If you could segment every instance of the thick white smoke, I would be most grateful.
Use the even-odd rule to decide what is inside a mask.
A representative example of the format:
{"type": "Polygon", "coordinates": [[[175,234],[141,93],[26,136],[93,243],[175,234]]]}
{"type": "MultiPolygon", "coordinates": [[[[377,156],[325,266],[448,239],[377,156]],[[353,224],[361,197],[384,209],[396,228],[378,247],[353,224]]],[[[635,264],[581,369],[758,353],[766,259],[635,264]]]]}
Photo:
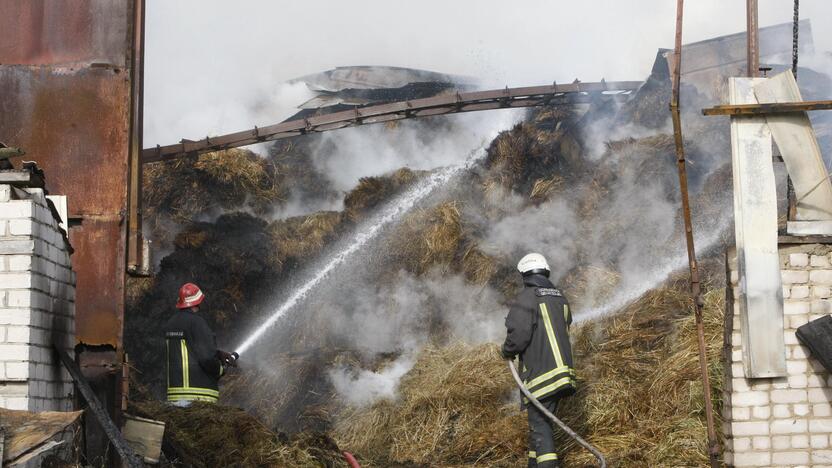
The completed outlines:
{"type": "Polygon", "coordinates": [[[403,167],[415,170],[430,170],[438,167],[458,164],[464,161],[472,148],[486,145],[497,132],[509,128],[522,118],[524,110],[503,110],[454,115],[437,122],[426,120],[404,121],[395,126],[371,125],[340,132],[325,132],[315,148],[313,161],[316,168],[326,175],[335,190],[345,191],[353,188],[360,178],[384,174],[403,167]]]}
{"type": "Polygon", "coordinates": [[[330,370],[328,376],[338,394],[342,396],[349,405],[356,407],[362,407],[368,405],[381,398],[391,399],[395,398],[399,381],[403,375],[409,371],[414,363],[414,357],[410,355],[405,355],[378,371],[351,368],[340,366],[330,370]]]}
{"type": "Polygon", "coordinates": [[[377,398],[394,398],[399,378],[411,368],[419,350],[433,338],[432,326],[439,324],[449,333],[444,339],[474,343],[498,341],[504,332],[503,319],[508,310],[503,306],[500,294],[486,286],[472,286],[461,276],[433,270],[420,278],[401,271],[390,285],[377,286],[365,285],[367,289],[360,292],[356,303],[350,303],[351,311],[335,308],[331,316],[332,328],[341,339],[369,358],[379,354],[400,354],[399,358],[380,370],[364,369],[340,365],[330,371],[329,377],[338,393],[350,403],[363,405],[377,398]]]}

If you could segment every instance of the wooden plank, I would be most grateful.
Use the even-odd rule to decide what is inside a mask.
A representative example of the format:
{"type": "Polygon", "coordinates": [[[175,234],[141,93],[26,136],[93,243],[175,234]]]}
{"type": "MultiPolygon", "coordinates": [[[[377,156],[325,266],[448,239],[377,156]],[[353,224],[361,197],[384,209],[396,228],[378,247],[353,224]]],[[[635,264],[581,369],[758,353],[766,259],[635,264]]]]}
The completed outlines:
{"type": "MultiPolygon", "coordinates": [[[[771,135],[764,117],[752,116],[736,116],[731,118],[732,160],[733,164],[735,230],[738,265],[743,360],[746,378],[782,377],[786,375],[785,348],[783,329],[783,303],[777,231],[777,206],[776,187],[772,159],[771,135]]],[[[729,85],[731,104],[744,104],[756,102],[753,91],[753,85],[763,80],[750,78],[730,78],[729,85]]]]}
{"type": "Polygon", "coordinates": [[[60,433],[73,424],[75,424],[82,415],[82,411],[70,412],[57,412],[47,411],[35,413],[21,410],[11,410],[0,408],[0,434],[4,434],[5,441],[0,444],[0,452],[4,452],[0,457],[0,464],[16,460],[60,433]]]}
{"type": "Polygon", "coordinates": [[[778,103],[760,103],[741,105],[720,105],[709,108],[702,109],[702,114],[706,116],[733,115],[761,115],[812,111],[821,110],[832,110],[832,100],[823,100],[819,101],[784,102],[778,103]]]}
{"type": "Polygon", "coordinates": [[[779,235],[778,239],[779,245],[790,244],[832,244],[832,236],[817,235],[805,236],[779,235]]]}
{"type": "MultiPolygon", "coordinates": [[[[783,158],[794,186],[797,204],[796,220],[832,220],[832,183],[829,179],[809,118],[805,112],[767,115],[766,120],[783,158]]],[[[765,103],[798,102],[803,100],[791,70],[787,70],[754,86],[754,92],[758,102],[765,103]]]]}

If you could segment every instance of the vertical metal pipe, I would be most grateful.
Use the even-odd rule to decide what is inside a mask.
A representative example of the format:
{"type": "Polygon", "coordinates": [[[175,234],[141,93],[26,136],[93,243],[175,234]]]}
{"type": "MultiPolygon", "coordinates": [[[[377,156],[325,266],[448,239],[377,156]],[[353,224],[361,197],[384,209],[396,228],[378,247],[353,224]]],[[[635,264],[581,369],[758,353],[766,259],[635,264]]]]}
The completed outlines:
{"type": "Polygon", "coordinates": [[[748,77],[754,77],[758,76],[760,67],[759,60],[758,22],[758,0],[747,0],[747,73],[748,77]]]}
{"type": "Polygon", "coordinates": [[[793,25],[793,35],[792,66],[792,71],[797,79],[798,68],[799,46],[799,0],[794,0],[793,25]]]}
{"type": "Polygon", "coordinates": [[[144,57],[145,23],[145,0],[134,0],[133,10],[131,64],[130,141],[128,163],[127,232],[127,270],[131,273],[139,272],[142,265],[142,212],[141,208],[143,167],[141,161],[141,151],[143,147],[143,79],[144,57]]]}
{"type": "Polygon", "coordinates": [[[677,0],[677,9],[676,28],[672,83],[672,93],[670,107],[674,131],[674,137],[682,204],[690,272],[690,285],[694,308],[698,339],[698,348],[701,376],[703,388],[706,417],[708,442],[708,453],[711,466],[715,468],[719,467],[719,447],[716,436],[710,385],[709,379],[702,313],[702,306],[700,277],[696,258],[690,207],[686,169],[686,163],[679,105],[681,65],[682,35],[684,0],[677,0]]]}

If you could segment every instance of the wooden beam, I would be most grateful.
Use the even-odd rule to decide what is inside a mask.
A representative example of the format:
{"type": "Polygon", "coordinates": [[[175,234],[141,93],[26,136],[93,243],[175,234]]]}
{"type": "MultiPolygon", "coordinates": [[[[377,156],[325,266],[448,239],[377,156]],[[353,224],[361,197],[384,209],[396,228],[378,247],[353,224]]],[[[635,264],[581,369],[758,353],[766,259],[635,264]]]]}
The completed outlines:
{"type": "Polygon", "coordinates": [[[709,108],[702,109],[702,114],[706,116],[727,115],[731,116],[773,114],[791,113],[821,110],[832,110],[832,100],[822,100],[818,101],[811,101],[757,104],[731,105],[720,105],[709,108]]]}

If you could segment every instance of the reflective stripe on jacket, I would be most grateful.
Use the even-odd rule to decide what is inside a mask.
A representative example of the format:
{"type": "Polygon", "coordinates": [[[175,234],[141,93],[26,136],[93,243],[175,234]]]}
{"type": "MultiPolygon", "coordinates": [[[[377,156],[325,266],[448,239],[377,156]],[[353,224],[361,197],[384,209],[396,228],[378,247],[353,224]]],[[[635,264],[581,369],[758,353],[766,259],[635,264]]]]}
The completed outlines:
{"type": "Polygon", "coordinates": [[[216,402],[219,396],[218,381],[223,373],[223,367],[216,355],[216,347],[215,338],[204,318],[189,310],[180,310],[165,324],[166,351],[167,397],[168,401],[193,400],[216,402]]]}
{"type": "Polygon", "coordinates": [[[571,346],[569,341],[568,328],[572,320],[568,302],[560,291],[543,275],[532,275],[524,278],[525,287],[514,301],[506,318],[507,335],[503,347],[503,354],[511,356],[519,355],[522,363],[524,383],[533,396],[538,399],[554,396],[564,396],[574,393],[576,385],[571,346]]]}

